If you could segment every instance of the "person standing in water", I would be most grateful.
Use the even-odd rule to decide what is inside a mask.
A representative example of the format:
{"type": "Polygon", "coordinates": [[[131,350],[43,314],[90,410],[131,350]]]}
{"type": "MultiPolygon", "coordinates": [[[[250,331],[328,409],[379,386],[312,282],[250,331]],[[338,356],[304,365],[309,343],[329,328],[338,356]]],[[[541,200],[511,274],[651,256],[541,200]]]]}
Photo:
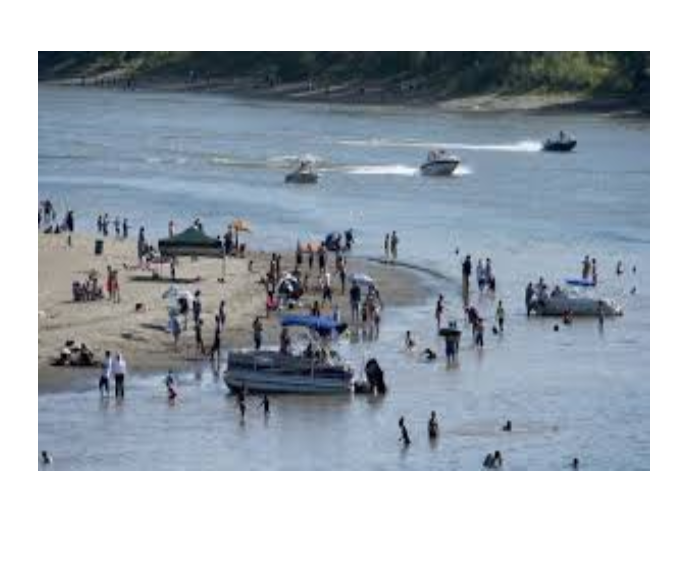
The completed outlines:
{"type": "Polygon", "coordinates": [[[589,255],[586,255],[583,260],[582,265],[582,276],[583,280],[586,280],[590,278],[591,264],[590,258],[589,255]]]}
{"type": "Polygon", "coordinates": [[[200,352],[201,356],[206,354],[203,340],[202,335],[202,330],[203,320],[199,318],[194,327],[195,333],[196,353],[200,352]]]}
{"type": "Polygon", "coordinates": [[[442,316],[444,312],[444,297],[440,294],[436,305],[435,316],[438,330],[441,326],[442,316]]]}
{"type": "Polygon", "coordinates": [[[238,405],[240,412],[242,420],[244,421],[246,408],[245,397],[244,391],[243,390],[238,393],[237,399],[238,397],[238,405]]]}
{"type": "Polygon", "coordinates": [[[115,386],[115,394],[116,398],[123,399],[125,394],[125,389],[124,385],[127,368],[125,359],[120,352],[116,355],[116,360],[113,367],[115,386]]]}
{"type": "Polygon", "coordinates": [[[527,314],[527,317],[529,317],[531,312],[531,306],[535,292],[533,286],[532,282],[529,282],[526,288],[525,293],[525,302],[527,314]]]}
{"type": "Polygon", "coordinates": [[[466,255],[465,259],[462,264],[462,280],[464,301],[468,306],[469,294],[469,289],[470,279],[472,271],[472,266],[471,259],[470,255],[466,255]]]}
{"type": "Polygon", "coordinates": [[[406,428],[403,416],[400,418],[398,423],[401,433],[400,440],[405,448],[411,445],[411,440],[407,428],[406,428]]]}
{"type": "Polygon", "coordinates": [[[99,381],[99,389],[101,397],[108,397],[109,393],[109,380],[111,376],[112,372],[112,361],[111,354],[108,349],[105,353],[105,357],[101,365],[101,373],[99,381]]]}
{"type": "Polygon", "coordinates": [[[170,369],[167,376],[165,380],[165,384],[167,389],[168,400],[171,404],[176,400],[177,394],[175,387],[175,382],[173,376],[172,370],[170,369]]]}
{"type": "Polygon", "coordinates": [[[357,323],[359,319],[359,312],[361,297],[361,291],[356,281],[353,280],[350,292],[351,315],[351,319],[353,323],[357,323]]]}
{"type": "Polygon", "coordinates": [[[219,370],[220,362],[220,353],[221,341],[220,336],[221,326],[219,316],[215,316],[216,323],[213,342],[209,352],[210,356],[210,362],[216,364],[219,370]]]}
{"type": "Polygon", "coordinates": [[[386,235],[385,233],[384,244],[384,249],[385,259],[389,261],[390,255],[390,236],[388,232],[386,235]]]}
{"type": "Polygon", "coordinates": [[[432,411],[430,418],[428,422],[428,435],[430,440],[436,440],[439,435],[439,426],[436,415],[436,411],[432,411]]]}
{"type": "Polygon", "coordinates": [[[390,241],[391,249],[391,257],[392,261],[396,261],[398,257],[398,247],[399,239],[398,239],[396,231],[393,231],[391,235],[391,243],[390,241]]]}
{"type": "Polygon", "coordinates": [[[592,258],[591,265],[591,274],[592,284],[596,286],[597,284],[598,278],[597,267],[597,263],[595,258],[592,258]]]}
{"type": "Polygon", "coordinates": [[[498,323],[498,327],[501,334],[503,333],[504,329],[505,312],[502,304],[502,300],[499,300],[496,312],[496,318],[498,323]]]}
{"type": "Polygon", "coordinates": [[[264,416],[267,417],[270,415],[270,402],[268,396],[264,393],[260,407],[263,407],[264,412],[264,416]]]}
{"type": "Polygon", "coordinates": [[[226,323],[226,312],[225,310],[226,304],[225,300],[222,300],[219,305],[218,317],[220,329],[221,331],[225,329],[226,323]]]}

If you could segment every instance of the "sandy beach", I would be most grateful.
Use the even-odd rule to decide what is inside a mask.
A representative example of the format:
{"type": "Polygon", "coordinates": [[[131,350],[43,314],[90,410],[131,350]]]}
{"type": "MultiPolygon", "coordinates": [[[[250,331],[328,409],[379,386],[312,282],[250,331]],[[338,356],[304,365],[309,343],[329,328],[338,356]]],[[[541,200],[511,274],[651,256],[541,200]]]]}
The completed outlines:
{"type": "MultiPolygon", "coordinates": [[[[38,392],[57,390],[72,385],[87,385],[98,377],[98,368],[75,368],[50,365],[68,340],[85,343],[100,360],[106,350],[123,352],[132,373],[191,370],[202,364],[209,366],[209,360],[195,356],[193,323],[182,334],[178,350],[174,349],[172,336],[167,332],[167,300],[162,297],[171,284],[168,265],[162,267],[161,278],[154,278],[152,272],[137,268],[136,240],[108,238],[105,242],[103,255],[94,254],[95,235],[73,234],[71,247],[65,234],[54,235],[38,234],[38,392]],[[74,302],[72,298],[72,281],[85,281],[91,270],[96,270],[103,286],[108,265],[118,270],[121,298],[120,303],[113,303],[107,299],[87,302],[74,302]],[[141,310],[136,312],[136,304],[142,304],[141,310]]],[[[278,340],[278,325],[273,318],[265,319],[265,290],[259,279],[268,267],[270,254],[249,252],[245,258],[231,258],[227,260],[225,283],[220,283],[221,262],[214,259],[180,259],[177,269],[177,287],[191,291],[200,290],[203,307],[203,341],[209,347],[214,333],[214,318],[221,300],[226,300],[227,324],[221,339],[223,351],[231,347],[249,347],[252,342],[251,323],[258,314],[264,321],[264,344],[275,345],[278,340]],[[253,260],[253,271],[249,272],[248,261],[253,260]]],[[[403,305],[422,299],[424,292],[421,275],[406,269],[347,256],[348,273],[364,272],[375,278],[386,308],[403,305]]],[[[349,317],[347,294],[341,297],[339,279],[334,275],[332,285],[343,320],[349,317]]],[[[317,300],[322,300],[317,287],[303,297],[304,312],[317,300]]],[[[286,268],[294,266],[294,254],[283,253],[282,263],[286,268]]],[[[318,279],[318,270],[315,263],[313,280],[318,279]]],[[[333,268],[333,258],[330,254],[328,264],[333,268]]],[[[323,313],[331,313],[328,304],[323,313]]],[[[308,268],[305,259],[302,272],[308,268]]]]}

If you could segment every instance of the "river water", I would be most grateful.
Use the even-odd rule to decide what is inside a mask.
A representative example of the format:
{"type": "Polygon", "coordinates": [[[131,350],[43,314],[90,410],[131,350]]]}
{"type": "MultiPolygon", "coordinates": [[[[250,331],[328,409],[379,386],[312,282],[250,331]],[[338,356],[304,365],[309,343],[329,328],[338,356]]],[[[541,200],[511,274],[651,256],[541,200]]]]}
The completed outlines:
{"type": "MultiPolygon", "coordinates": [[[[650,122],[585,115],[546,116],[503,114],[462,115],[421,108],[374,108],[247,101],[224,96],[39,87],[39,92],[39,196],[77,210],[77,229],[93,230],[98,212],[128,216],[133,230],[143,224],[151,238],[164,234],[170,217],[182,226],[199,216],[210,233],[221,232],[233,217],[245,217],[256,227],[250,243],[258,248],[293,248],[297,239],[320,238],[329,230],[355,228],[358,255],[381,256],[384,233],[395,229],[401,238],[399,257],[444,275],[422,279],[430,295],[420,304],[386,310],[379,341],[369,344],[343,342],[339,349],[356,364],[374,354],[385,369],[390,392],[384,399],[272,397],[271,416],[266,420],[252,399],[244,424],[222,382],[211,373],[180,375],[181,400],[173,407],[166,402],[161,374],[131,376],[125,403],[102,402],[91,387],[38,396],[38,448],[52,451],[57,469],[478,469],[486,452],[501,450],[507,469],[565,469],[576,455],[584,469],[650,469],[650,122]],[[504,337],[488,334],[484,351],[474,351],[465,335],[458,367],[448,369],[441,360],[428,365],[401,350],[404,331],[411,328],[420,346],[440,346],[435,335],[434,309],[437,293],[445,294],[448,317],[461,316],[460,261],[462,253],[492,259],[507,317],[504,337]],[[592,319],[553,331],[554,320],[526,319],[523,286],[542,275],[551,282],[578,275],[583,255],[598,257],[601,293],[622,303],[626,316],[606,322],[603,332],[592,319]],[[464,160],[459,174],[447,179],[423,178],[415,172],[430,148],[445,147],[464,160]],[[282,182],[284,174],[299,155],[315,156],[322,174],[319,187],[289,187],[282,182]],[[562,129],[579,138],[578,151],[566,155],[541,153],[539,140],[562,129]],[[437,411],[443,436],[431,445],[425,432],[430,410],[437,411]],[[399,447],[397,421],[403,414],[414,443],[407,450],[399,447]],[[613,273],[619,259],[628,271],[620,278],[613,273]],[[513,422],[513,433],[499,431],[508,418],[513,422]]],[[[494,312],[494,299],[474,293],[473,302],[489,320],[494,312]]]]}

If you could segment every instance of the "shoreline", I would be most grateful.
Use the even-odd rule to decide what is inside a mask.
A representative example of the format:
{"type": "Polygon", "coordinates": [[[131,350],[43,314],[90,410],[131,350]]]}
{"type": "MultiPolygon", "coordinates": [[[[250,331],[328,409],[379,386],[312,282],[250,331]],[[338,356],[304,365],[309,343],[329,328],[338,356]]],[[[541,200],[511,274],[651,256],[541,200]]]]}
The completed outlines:
{"type": "Polygon", "coordinates": [[[197,93],[232,96],[247,100],[374,107],[433,108],[445,112],[471,114],[520,113],[549,115],[587,113],[611,116],[649,119],[649,100],[633,100],[623,97],[602,97],[571,93],[555,93],[531,92],[520,94],[500,92],[446,95],[434,90],[395,90],[393,84],[385,81],[364,85],[356,81],[342,82],[322,88],[309,89],[304,81],[271,86],[247,78],[202,80],[195,82],[167,78],[126,80],[119,72],[109,74],[86,79],[78,78],[51,79],[39,80],[39,84],[64,87],[91,88],[139,92],[197,93]]]}
{"type": "MultiPolygon", "coordinates": [[[[174,350],[173,339],[167,331],[167,301],[161,296],[171,285],[168,266],[163,266],[161,279],[153,278],[151,272],[129,268],[137,263],[136,240],[105,239],[104,253],[97,257],[93,251],[96,234],[74,233],[69,248],[66,234],[49,235],[40,233],[38,239],[39,292],[38,307],[38,394],[96,386],[100,367],[67,367],[51,365],[51,360],[57,356],[67,340],[87,344],[97,361],[101,361],[105,350],[122,352],[128,364],[130,374],[145,375],[163,373],[170,369],[180,373],[213,366],[208,359],[194,354],[193,322],[189,320],[188,330],[182,332],[178,350],[174,350]],[[121,303],[112,303],[107,298],[90,302],[72,302],[72,280],[83,281],[91,269],[98,271],[102,287],[108,264],[119,270],[121,303]],[[135,303],[143,304],[143,309],[137,313],[135,303]]],[[[190,291],[201,290],[204,343],[209,346],[212,341],[215,315],[221,298],[226,301],[227,323],[221,335],[221,368],[225,364],[224,352],[232,348],[244,348],[252,345],[251,323],[258,315],[264,324],[264,346],[275,346],[280,331],[275,321],[276,313],[265,316],[265,288],[258,280],[267,269],[271,252],[249,251],[245,258],[227,258],[225,283],[220,283],[221,265],[218,259],[179,259],[176,286],[190,291]],[[254,261],[253,272],[248,270],[249,259],[254,261]]],[[[347,258],[348,273],[364,272],[373,277],[379,289],[387,312],[391,308],[418,304],[425,300],[427,292],[423,274],[400,266],[382,264],[366,257],[355,257],[348,253],[347,258]]],[[[333,256],[329,252],[327,262],[331,273],[334,299],[344,320],[350,318],[347,292],[341,296],[339,278],[335,273],[333,256]]],[[[321,294],[315,282],[295,313],[306,313],[314,300],[321,300],[321,294]]],[[[281,264],[286,266],[294,266],[294,252],[283,251],[281,264]]],[[[310,281],[319,279],[316,264],[310,281]]],[[[322,314],[330,315],[331,307],[322,307],[322,314]]],[[[307,272],[306,256],[301,271],[307,272]]]]}

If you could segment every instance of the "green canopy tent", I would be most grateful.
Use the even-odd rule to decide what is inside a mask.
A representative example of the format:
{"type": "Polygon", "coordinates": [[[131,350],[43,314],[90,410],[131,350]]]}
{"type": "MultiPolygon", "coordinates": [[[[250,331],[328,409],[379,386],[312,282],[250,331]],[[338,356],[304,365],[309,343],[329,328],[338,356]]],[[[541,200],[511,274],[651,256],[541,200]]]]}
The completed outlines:
{"type": "Polygon", "coordinates": [[[226,269],[226,264],[223,247],[220,240],[208,236],[201,230],[195,227],[191,227],[171,237],[159,240],[158,245],[161,256],[166,257],[173,258],[185,256],[194,257],[205,257],[222,259],[223,263],[222,267],[223,271],[222,277],[224,280],[226,269]]]}

